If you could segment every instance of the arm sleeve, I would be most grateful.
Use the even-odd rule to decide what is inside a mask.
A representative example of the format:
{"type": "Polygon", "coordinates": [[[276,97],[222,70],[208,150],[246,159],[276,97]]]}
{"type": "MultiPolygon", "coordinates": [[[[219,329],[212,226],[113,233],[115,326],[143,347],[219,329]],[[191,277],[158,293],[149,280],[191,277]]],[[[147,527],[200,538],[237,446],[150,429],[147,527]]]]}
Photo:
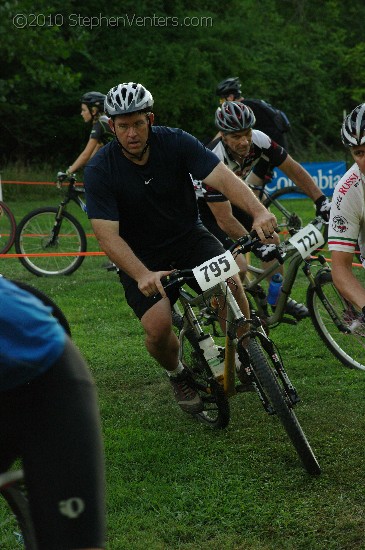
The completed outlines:
{"type": "Polygon", "coordinates": [[[100,168],[96,167],[89,163],[85,168],[84,173],[84,179],[87,213],[89,219],[101,219],[115,221],[119,221],[119,212],[116,199],[110,189],[111,188],[104,183],[107,181],[107,174],[100,168]]]}
{"type": "Polygon", "coordinates": [[[357,247],[357,243],[360,230],[361,206],[361,196],[356,194],[356,189],[354,186],[344,194],[341,193],[341,186],[337,184],[332,200],[331,212],[328,230],[328,246],[329,250],[353,253],[357,247]]]}
{"type": "Polygon", "coordinates": [[[98,142],[101,141],[103,133],[104,133],[102,126],[98,120],[97,122],[93,124],[92,129],[90,134],[89,139],[94,139],[98,141],[98,142]]]}
{"type": "Polygon", "coordinates": [[[208,176],[220,162],[219,158],[211,151],[204,146],[200,141],[186,132],[182,131],[181,138],[181,146],[184,156],[187,170],[192,174],[193,179],[204,180],[204,178],[208,176]]]}
{"type": "Polygon", "coordinates": [[[0,392],[30,381],[44,372],[54,364],[62,353],[65,345],[66,337],[64,330],[51,314],[51,309],[43,304],[39,299],[5,279],[0,279],[0,392]]]}

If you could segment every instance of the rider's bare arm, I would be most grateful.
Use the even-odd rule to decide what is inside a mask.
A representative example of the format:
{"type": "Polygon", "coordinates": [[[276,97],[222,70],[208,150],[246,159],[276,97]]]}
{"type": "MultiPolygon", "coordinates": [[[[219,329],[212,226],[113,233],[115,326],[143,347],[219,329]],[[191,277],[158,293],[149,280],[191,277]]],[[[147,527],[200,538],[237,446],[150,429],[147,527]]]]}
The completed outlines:
{"type": "Polygon", "coordinates": [[[71,174],[83,167],[98,150],[100,147],[100,145],[96,139],[90,138],[85,148],[75,161],[69,166],[68,170],[71,174]]]}
{"type": "Polygon", "coordinates": [[[268,211],[261,203],[249,187],[238,177],[221,162],[220,162],[208,176],[204,180],[206,184],[218,190],[222,193],[234,204],[252,216],[253,220],[252,228],[256,230],[260,238],[265,238],[265,235],[272,235],[276,226],[276,217],[268,211]]]}
{"type": "Polygon", "coordinates": [[[206,202],[212,212],[219,226],[230,238],[234,240],[239,238],[249,233],[244,227],[237,219],[233,214],[231,205],[228,200],[221,202],[206,202]]]}
{"type": "Polygon", "coordinates": [[[337,251],[331,251],[332,267],[332,277],[335,285],[344,298],[348,300],[360,309],[362,309],[365,305],[365,290],[353,273],[352,268],[353,255],[352,253],[337,251]]]}
{"type": "Polygon", "coordinates": [[[294,183],[297,186],[305,193],[314,201],[323,195],[323,191],[321,191],[312,178],[308,172],[296,161],[289,155],[288,155],[284,162],[279,166],[278,166],[294,183]]]}

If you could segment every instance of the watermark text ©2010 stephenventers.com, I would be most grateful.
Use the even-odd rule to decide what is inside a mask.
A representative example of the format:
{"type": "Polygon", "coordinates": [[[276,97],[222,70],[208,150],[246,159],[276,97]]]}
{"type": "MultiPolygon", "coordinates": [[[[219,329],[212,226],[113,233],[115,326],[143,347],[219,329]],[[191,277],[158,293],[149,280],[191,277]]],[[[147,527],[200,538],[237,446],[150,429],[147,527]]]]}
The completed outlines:
{"type": "Polygon", "coordinates": [[[12,18],[13,25],[17,28],[36,28],[59,27],[65,26],[70,27],[83,27],[89,29],[104,27],[111,28],[150,27],[213,27],[213,21],[212,17],[197,16],[187,17],[167,16],[154,14],[150,16],[140,16],[136,14],[124,14],[120,16],[106,16],[100,13],[93,16],[86,16],[74,13],[66,15],[58,13],[56,14],[42,14],[44,13],[33,14],[17,13],[12,18]]]}

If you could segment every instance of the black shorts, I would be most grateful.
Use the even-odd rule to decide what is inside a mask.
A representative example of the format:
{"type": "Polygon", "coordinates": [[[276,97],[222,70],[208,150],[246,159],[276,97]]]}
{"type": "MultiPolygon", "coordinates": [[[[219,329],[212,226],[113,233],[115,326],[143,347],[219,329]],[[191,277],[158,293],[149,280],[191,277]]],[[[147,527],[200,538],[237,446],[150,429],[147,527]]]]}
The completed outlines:
{"type": "Polygon", "coordinates": [[[85,362],[72,342],[68,338],[64,353],[51,369],[31,382],[9,391],[0,393],[0,471],[5,471],[17,457],[22,459],[31,510],[40,550],[63,550],[67,548],[105,547],[105,495],[104,462],[98,406],[95,387],[85,362]]]}
{"type": "MultiPolygon", "coordinates": [[[[222,254],[225,250],[221,243],[203,226],[197,226],[181,240],[167,247],[160,252],[148,257],[141,258],[146,267],[152,271],[165,271],[173,269],[191,269],[216,256],[222,254]]],[[[140,320],[145,312],[158,302],[162,296],[150,297],[145,297],[139,289],[136,281],[121,271],[119,273],[120,279],[123,285],[127,302],[140,320]]],[[[172,290],[168,289],[167,294],[172,305],[178,299],[178,290],[174,287],[172,290]]],[[[201,292],[201,288],[193,280],[189,285],[197,292],[201,292]]]]}

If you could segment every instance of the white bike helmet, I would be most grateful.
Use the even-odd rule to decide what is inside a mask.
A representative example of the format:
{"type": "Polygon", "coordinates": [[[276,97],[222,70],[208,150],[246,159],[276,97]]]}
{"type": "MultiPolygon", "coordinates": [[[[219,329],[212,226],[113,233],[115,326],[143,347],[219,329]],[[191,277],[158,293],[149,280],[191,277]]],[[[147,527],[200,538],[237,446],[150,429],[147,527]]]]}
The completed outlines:
{"type": "Polygon", "coordinates": [[[245,105],[241,102],[233,101],[226,101],[216,110],[215,117],[215,126],[221,131],[226,133],[239,132],[253,127],[256,121],[255,116],[251,108],[245,105]]]}
{"type": "Polygon", "coordinates": [[[142,111],[151,111],[154,103],[151,93],[142,85],[138,83],[128,82],[130,83],[124,83],[114,87],[109,91],[105,99],[104,109],[106,114],[110,117],[142,111]]]}
{"type": "Polygon", "coordinates": [[[343,144],[348,147],[352,147],[361,145],[365,145],[365,103],[364,103],[357,106],[345,119],[342,126],[341,132],[341,136],[343,144]]]}

